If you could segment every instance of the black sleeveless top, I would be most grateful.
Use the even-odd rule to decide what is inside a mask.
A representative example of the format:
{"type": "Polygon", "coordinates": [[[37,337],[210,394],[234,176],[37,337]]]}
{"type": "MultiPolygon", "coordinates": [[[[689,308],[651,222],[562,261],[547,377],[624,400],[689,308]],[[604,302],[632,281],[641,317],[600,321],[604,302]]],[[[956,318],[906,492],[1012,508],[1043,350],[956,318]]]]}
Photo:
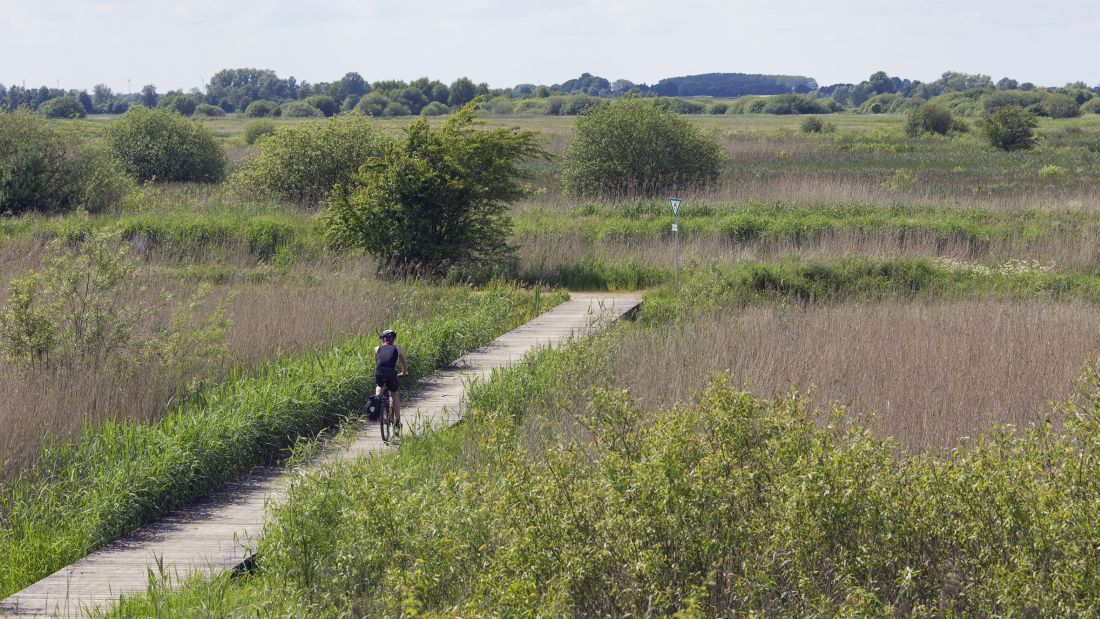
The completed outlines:
{"type": "Polygon", "coordinates": [[[375,374],[381,376],[396,376],[397,372],[397,363],[399,357],[396,345],[381,345],[375,354],[376,366],[375,374]]]}

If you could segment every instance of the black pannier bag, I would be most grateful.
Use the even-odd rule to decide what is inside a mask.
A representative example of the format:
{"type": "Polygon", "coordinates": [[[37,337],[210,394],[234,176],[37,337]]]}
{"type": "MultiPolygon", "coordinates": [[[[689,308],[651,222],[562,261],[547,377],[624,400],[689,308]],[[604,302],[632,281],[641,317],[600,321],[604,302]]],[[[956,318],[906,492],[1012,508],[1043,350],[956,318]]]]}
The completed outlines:
{"type": "Polygon", "coordinates": [[[366,403],[363,407],[363,412],[367,414],[368,418],[372,421],[378,421],[382,408],[381,398],[377,395],[373,395],[368,398],[366,403]]]}

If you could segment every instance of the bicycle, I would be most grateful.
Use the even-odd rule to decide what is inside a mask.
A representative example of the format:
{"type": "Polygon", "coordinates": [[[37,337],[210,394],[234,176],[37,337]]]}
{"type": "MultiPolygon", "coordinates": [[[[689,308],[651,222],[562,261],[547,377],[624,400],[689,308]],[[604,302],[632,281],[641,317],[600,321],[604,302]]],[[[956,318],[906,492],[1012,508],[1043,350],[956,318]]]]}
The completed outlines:
{"type": "Polygon", "coordinates": [[[391,405],[390,391],[387,387],[383,387],[381,395],[377,397],[379,404],[379,421],[382,440],[388,444],[391,440],[395,423],[398,436],[400,433],[400,424],[399,420],[395,418],[391,405]]]}

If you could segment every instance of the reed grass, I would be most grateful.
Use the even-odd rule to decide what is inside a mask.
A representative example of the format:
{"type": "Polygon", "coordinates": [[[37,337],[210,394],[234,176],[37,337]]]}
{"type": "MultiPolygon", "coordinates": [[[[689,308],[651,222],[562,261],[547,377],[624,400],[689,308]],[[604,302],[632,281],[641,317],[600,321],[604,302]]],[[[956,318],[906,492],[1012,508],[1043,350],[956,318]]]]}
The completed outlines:
{"type": "Polygon", "coordinates": [[[807,406],[817,408],[816,420],[827,423],[833,404],[842,406],[852,415],[866,415],[866,427],[912,451],[933,450],[944,453],[969,437],[975,437],[1006,423],[1022,429],[1051,420],[1051,402],[1067,400],[1086,361],[1100,352],[1100,307],[1075,303],[979,301],[975,302],[854,304],[827,306],[753,307],[678,325],[624,332],[609,369],[611,385],[627,389],[649,409],[660,410],[691,399],[693,392],[703,391],[712,375],[727,371],[734,384],[764,398],[783,397],[793,391],[802,393],[807,406]]]}

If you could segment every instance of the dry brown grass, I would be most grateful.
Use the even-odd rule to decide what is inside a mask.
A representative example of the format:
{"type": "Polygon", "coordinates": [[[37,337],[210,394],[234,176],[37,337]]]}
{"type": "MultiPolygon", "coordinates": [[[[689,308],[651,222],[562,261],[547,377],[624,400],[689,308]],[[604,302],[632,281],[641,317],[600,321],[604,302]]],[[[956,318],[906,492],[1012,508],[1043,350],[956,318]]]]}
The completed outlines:
{"type": "Polygon", "coordinates": [[[1020,427],[1045,420],[1052,414],[1049,402],[1068,398],[1086,359],[1100,347],[1100,308],[1075,304],[969,302],[938,305],[912,304],[848,305],[828,307],[748,309],[738,314],[680,327],[654,328],[629,331],[618,348],[617,381],[654,408],[687,399],[715,373],[724,370],[762,396],[783,395],[794,389],[808,393],[820,420],[832,403],[839,403],[855,414],[875,413],[868,426],[880,435],[893,437],[909,450],[942,449],[955,445],[960,437],[973,436],[999,423],[1020,427]]]}
{"type": "MultiPolygon", "coordinates": [[[[357,271],[326,271],[315,268],[310,272],[291,273],[265,283],[238,282],[213,288],[208,303],[224,305],[232,322],[228,337],[229,357],[209,360],[207,367],[197,367],[184,380],[216,380],[232,367],[248,369],[281,355],[300,353],[345,340],[357,335],[375,332],[401,312],[414,315],[435,314],[445,293],[428,288],[417,292],[408,287],[376,281],[357,271]]],[[[149,362],[122,372],[112,367],[85,367],[26,375],[0,359],[0,429],[0,471],[10,475],[30,464],[46,437],[71,437],[86,425],[96,425],[108,420],[150,420],[162,415],[180,385],[180,377],[166,374],[149,362]]],[[[174,299],[186,299],[200,284],[171,280],[164,286],[174,299]]],[[[148,289],[134,294],[149,296],[156,294],[148,289]]],[[[157,273],[146,273],[145,277],[151,284],[157,273]]]]}

